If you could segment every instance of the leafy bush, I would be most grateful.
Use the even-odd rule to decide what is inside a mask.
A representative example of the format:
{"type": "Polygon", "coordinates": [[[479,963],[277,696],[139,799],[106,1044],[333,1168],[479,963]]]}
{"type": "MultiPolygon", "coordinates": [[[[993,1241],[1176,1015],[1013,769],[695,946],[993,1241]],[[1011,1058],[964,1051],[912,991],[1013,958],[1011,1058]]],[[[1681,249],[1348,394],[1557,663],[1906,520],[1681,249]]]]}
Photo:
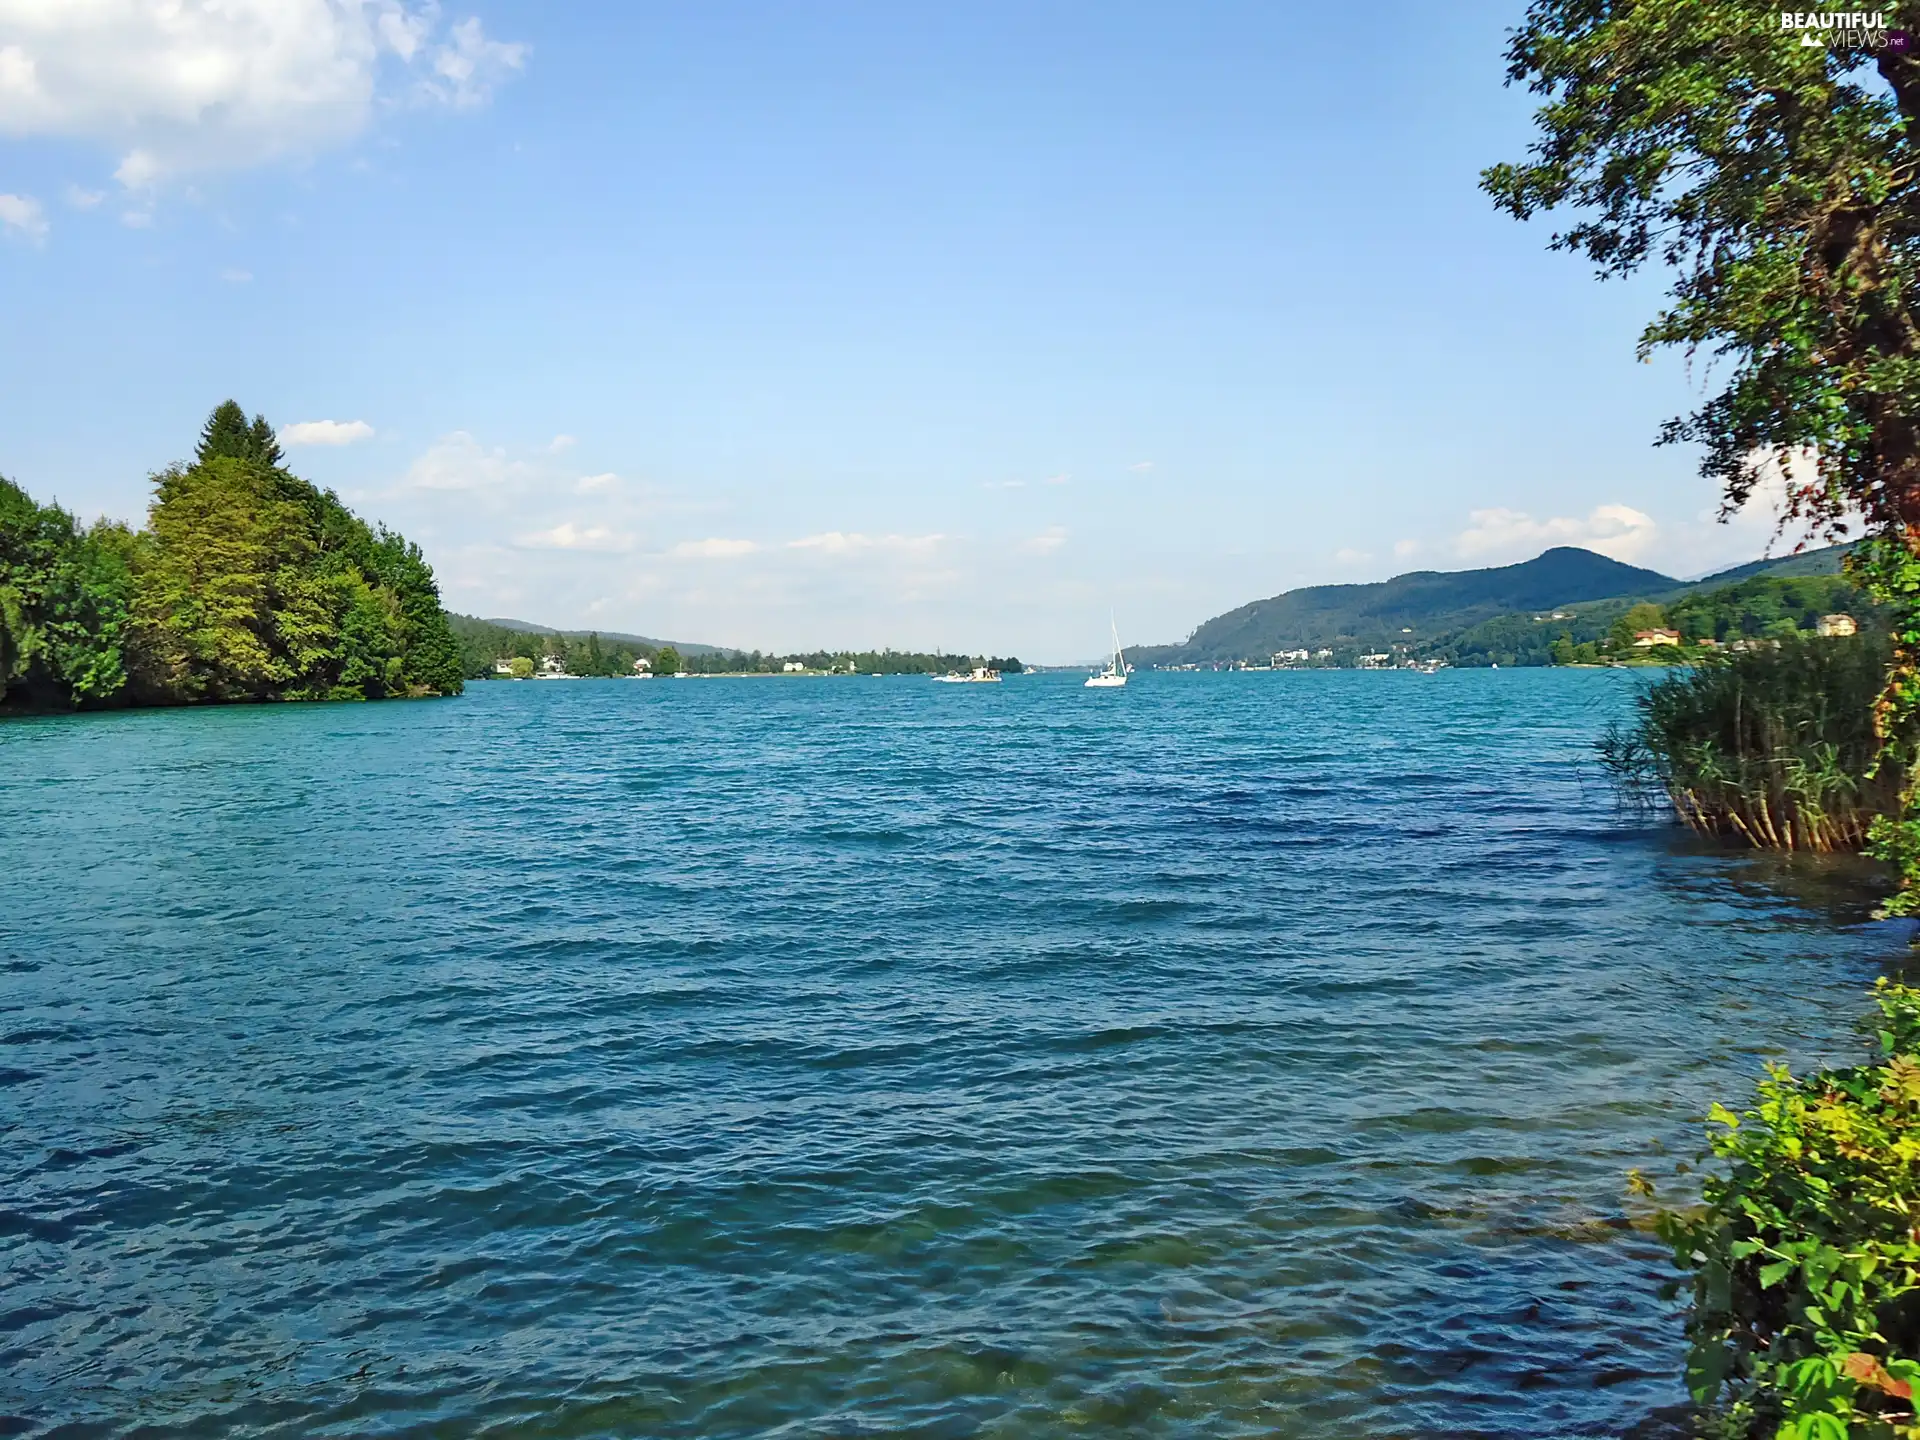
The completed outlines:
{"type": "Polygon", "coordinates": [[[1769,1067],[1754,1108],[1738,1116],[1716,1105],[1710,1147],[1726,1169],[1705,1183],[1703,1207],[1690,1214],[1663,1213],[1659,1223],[1680,1267],[1694,1273],[1689,1384],[1698,1402],[1725,1402],[1718,1423],[1731,1435],[1793,1440],[1907,1440],[1920,1436],[1914,1404],[1920,1361],[1920,991],[1882,981],[1877,989],[1880,1057],[1872,1063],[1795,1078],[1784,1066],[1769,1067]]]}
{"type": "Polygon", "coordinates": [[[1679,818],[1697,832],[1740,839],[1757,847],[1820,852],[1861,848],[1875,816],[1897,809],[1900,778],[1894,765],[1875,773],[1879,746],[1872,720],[1890,660],[1890,643],[1883,634],[1848,637],[1788,637],[1735,654],[1707,658],[1648,687],[1637,699],[1638,718],[1630,727],[1612,727],[1598,745],[1602,764],[1629,797],[1670,802],[1679,818]]]}

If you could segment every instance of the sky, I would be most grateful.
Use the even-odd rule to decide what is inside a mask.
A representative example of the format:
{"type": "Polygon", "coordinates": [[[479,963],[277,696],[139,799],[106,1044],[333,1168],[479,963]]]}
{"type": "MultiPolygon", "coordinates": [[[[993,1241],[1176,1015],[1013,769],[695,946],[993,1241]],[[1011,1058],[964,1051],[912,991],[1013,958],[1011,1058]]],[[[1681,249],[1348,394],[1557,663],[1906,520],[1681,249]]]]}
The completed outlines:
{"type": "Polygon", "coordinates": [[[1712,377],[1704,361],[1634,355],[1662,278],[1604,282],[1478,192],[1479,170],[1525,151],[1532,97],[1503,87],[1502,46],[1522,1],[1370,5],[1363,16],[1275,0],[890,3],[429,3],[425,0],[0,0],[0,473],[86,517],[143,515],[152,472],[188,455],[207,411],[229,395],[279,426],[293,468],[424,546],[452,610],[747,648],[942,648],[1069,663],[1102,653],[1110,614],[1128,643],[1174,642],[1220,611],[1297,586],[1512,562],[1569,543],[1686,577],[1759,556],[1775,528],[1764,506],[1723,525],[1694,453],[1653,445],[1661,420],[1696,407],[1712,377]]]}

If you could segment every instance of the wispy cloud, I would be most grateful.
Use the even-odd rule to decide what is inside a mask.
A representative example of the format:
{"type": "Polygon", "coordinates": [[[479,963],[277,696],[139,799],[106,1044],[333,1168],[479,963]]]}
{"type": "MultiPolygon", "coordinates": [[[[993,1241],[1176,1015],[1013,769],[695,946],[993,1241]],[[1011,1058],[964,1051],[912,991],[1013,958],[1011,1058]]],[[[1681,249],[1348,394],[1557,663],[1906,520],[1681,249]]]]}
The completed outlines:
{"type": "Polygon", "coordinates": [[[924,554],[936,548],[946,536],[938,533],[919,536],[907,536],[898,534],[874,535],[834,531],[818,534],[790,541],[787,548],[813,551],[829,555],[841,555],[878,551],[924,554]]]}
{"type": "Polygon", "coordinates": [[[220,278],[230,284],[243,284],[250,283],[254,278],[252,272],[238,268],[230,268],[220,271],[220,278]]]}
{"type": "Polygon", "coordinates": [[[1523,511],[1497,507],[1470,512],[1470,526],[1456,537],[1456,550],[1464,557],[1509,556],[1526,559],[1525,553],[1552,546],[1580,546],[1625,562],[1635,560],[1654,542],[1659,528],[1652,517],[1625,504],[1602,504],[1583,517],[1553,517],[1540,520],[1523,511]]]}
{"type": "Polygon", "coordinates": [[[1333,558],[1338,563],[1344,565],[1351,565],[1365,563],[1373,558],[1372,553],[1348,547],[1336,551],[1333,558]]]}
{"type": "Polygon", "coordinates": [[[682,559],[736,559],[755,552],[761,547],[752,540],[713,537],[699,540],[682,541],[674,545],[668,552],[671,557],[682,559]]]}
{"type": "Polygon", "coordinates": [[[86,189],[76,184],[69,184],[65,187],[64,198],[69,207],[82,210],[90,210],[100,205],[106,198],[105,192],[86,189]]]}
{"type": "Polygon", "coordinates": [[[1063,548],[1067,542],[1068,532],[1064,526],[1052,526],[1040,534],[1023,541],[1020,548],[1025,553],[1041,555],[1051,554],[1063,548]]]}
{"type": "Polygon", "coordinates": [[[549,529],[532,532],[518,537],[515,543],[519,548],[594,552],[623,552],[633,548],[634,538],[604,525],[580,525],[570,521],[549,529]]]}
{"type": "Polygon", "coordinates": [[[610,491],[619,485],[619,476],[611,471],[582,477],[574,481],[573,490],[582,494],[610,491]]]}
{"type": "Polygon", "coordinates": [[[278,431],[281,440],[292,446],[344,446],[374,437],[375,429],[366,422],[359,420],[342,422],[333,419],[291,423],[278,431]]]}
{"type": "Polygon", "coordinates": [[[562,433],[554,436],[547,446],[548,450],[553,453],[560,453],[577,444],[576,437],[570,434],[562,433]]]}
{"type": "Polygon", "coordinates": [[[1071,475],[1063,472],[1045,478],[1044,484],[1055,486],[1067,485],[1071,482],[1071,475]]]}
{"type": "Polygon", "coordinates": [[[1409,538],[1396,541],[1393,546],[1393,553],[1396,558],[1404,559],[1412,556],[1417,553],[1421,548],[1420,542],[1409,538]]]}
{"type": "Polygon", "coordinates": [[[468,431],[454,431],[443,437],[412,463],[403,482],[410,489],[437,491],[467,491],[491,488],[510,480],[524,477],[530,472],[524,463],[509,460],[503,449],[483,447],[468,431]]]}
{"type": "Polygon", "coordinates": [[[1127,467],[1130,471],[1137,472],[1147,472],[1154,469],[1154,462],[1150,460],[1145,460],[1131,464],[1127,467]]]}
{"type": "Polygon", "coordinates": [[[1012,480],[987,481],[982,482],[982,487],[989,489],[1015,489],[1024,488],[1027,483],[1023,480],[1014,479],[1012,480]]]}
{"type": "Polygon", "coordinates": [[[0,228],[8,234],[23,238],[35,244],[44,243],[50,229],[43,207],[35,197],[0,192],[0,228]]]}

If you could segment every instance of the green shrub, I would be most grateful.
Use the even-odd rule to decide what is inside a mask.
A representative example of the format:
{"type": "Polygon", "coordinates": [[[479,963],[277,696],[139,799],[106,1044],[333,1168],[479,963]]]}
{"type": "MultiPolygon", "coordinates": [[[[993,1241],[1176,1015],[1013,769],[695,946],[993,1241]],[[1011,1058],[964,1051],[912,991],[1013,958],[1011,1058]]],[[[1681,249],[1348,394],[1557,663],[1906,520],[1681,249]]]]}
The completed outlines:
{"type": "Polygon", "coordinates": [[[1872,720],[1890,660],[1890,642],[1881,634],[1846,637],[1792,637],[1763,643],[1743,652],[1710,658],[1661,679],[1638,696],[1638,719],[1628,727],[1613,726],[1598,744],[1602,763],[1625,792],[1640,799],[1665,799],[1683,822],[1698,832],[1738,839],[1757,847],[1821,852],[1862,848],[1875,816],[1898,809],[1899,776],[1894,766],[1873,774],[1879,747],[1872,720]]]}
{"type": "Polygon", "coordinates": [[[1730,1435],[1796,1440],[1909,1440],[1920,1435],[1912,1396],[1920,1380],[1920,991],[1882,981],[1875,992],[1882,1019],[1878,1060],[1796,1079],[1785,1067],[1769,1067],[1755,1107],[1738,1116],[1716,1105],[1709,1142],[1722,1167],[1704,1185],[1703,1206],[1689,1214],[1664,1213],[1658,1223],[1680,1266],[1694,1275],[1688,1384],[1701,1404],[1722,1403],[1718,1422],[1730,1435]]]}

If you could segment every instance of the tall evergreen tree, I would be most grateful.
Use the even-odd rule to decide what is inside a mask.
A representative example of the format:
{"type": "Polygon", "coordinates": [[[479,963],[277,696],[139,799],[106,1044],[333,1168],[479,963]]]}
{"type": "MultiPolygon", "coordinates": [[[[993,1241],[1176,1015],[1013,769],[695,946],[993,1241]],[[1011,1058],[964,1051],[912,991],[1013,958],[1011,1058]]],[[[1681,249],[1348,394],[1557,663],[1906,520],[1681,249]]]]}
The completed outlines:
{"type": "Polygon", "coordinates": [[[249,422],[242,407],[234,400],[228,399],[215,408],[203,427],[195,458],[196,465],[205,465],[217,458],[235,459],[276,470],[283,462],[284,457],[275,432],[264,416],[258,414],[249,422]]]}

